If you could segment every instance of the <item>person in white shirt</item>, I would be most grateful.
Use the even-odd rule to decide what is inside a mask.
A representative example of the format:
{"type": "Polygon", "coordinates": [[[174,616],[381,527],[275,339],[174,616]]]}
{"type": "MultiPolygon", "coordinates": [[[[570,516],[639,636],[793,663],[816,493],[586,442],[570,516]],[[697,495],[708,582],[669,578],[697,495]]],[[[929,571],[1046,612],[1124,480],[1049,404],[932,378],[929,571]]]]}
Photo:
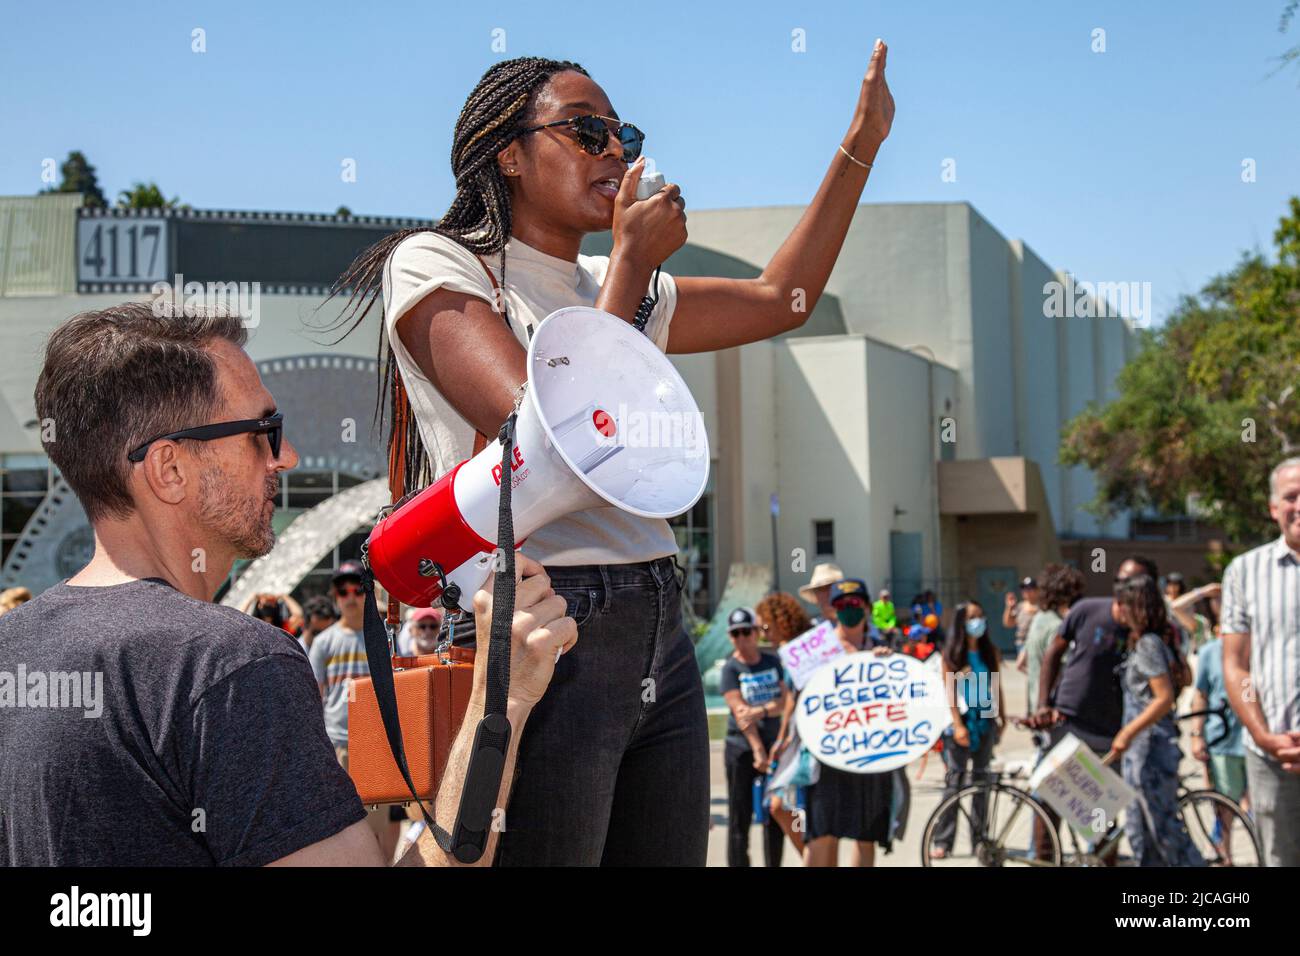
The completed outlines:
{"type": "MultiPolygon", "coordinates": [[[[403,488],[409,491],[443,475],[496,435],[526,381],[526,342],[543,319],[564,306],[592,306],[635,325],[666,353],[705,352],[766,339],[800,327],[821,296],[894,111],[885,76],[886,46],[877,40],[846,136],[830,152],[830,167],[800,222],[757,278],[673,276],[658,269],[687,241],[685,202],[676,183],[637,202],[642,132],[619,118],[604,90],[576,63],[527,56],[495,63],[470,93],[454,129],[451,158],[457,194],[433,230],[396,232],[363,253],[336,286],[352,292],[340,324],[356,329],[382,289],[387,357],[381,393],[393,406],[390,452],[404,469],[403,488]],[[610,256],[580,255],[583,236],[610,230],[614,238],[610,256]]],[[[691,642],[682,625],[675,538],[667,522],[603,506],[568,515],[532,532],[521,551],[543,564],[583,635],[576,652],[560,659],[552,686],[520,742],[518,778],[496,861],[499,865],[704,865],[709,823],[709,752],[703,692],[691,642]]]]}
{"type": "Polygon", "coordinates": [[[1300,866],[1300,456],[1281,461],[1269,476],[1269,510],[1281,533],[1278,538],[1234,558],[1225,571],[1222,586],[1221,636],[1223,680],[1230,702],[1245,731],[1247,777],[1252,809],[1263,842],[1265,862],[1270,866],[1300,866]]]}

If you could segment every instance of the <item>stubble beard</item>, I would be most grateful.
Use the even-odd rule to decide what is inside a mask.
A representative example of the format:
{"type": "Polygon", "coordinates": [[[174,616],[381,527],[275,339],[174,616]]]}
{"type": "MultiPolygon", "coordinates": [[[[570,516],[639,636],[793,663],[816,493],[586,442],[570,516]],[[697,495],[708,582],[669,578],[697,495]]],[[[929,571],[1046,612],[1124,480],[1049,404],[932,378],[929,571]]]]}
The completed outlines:
{"type": "Polygon", "coordinates": [[[232,548],[238,558],[253,559],[267,554],[274,547],[275,535],[272,523],[273,509],[268,515],[267,499],[273,497],[278,483],[275,478],[267,479],[261,495],[255,496],[241,495],[234,490],[233,484],[218,463],[203,471],[200,478],[199,517],[205,528],[232,548]]]}

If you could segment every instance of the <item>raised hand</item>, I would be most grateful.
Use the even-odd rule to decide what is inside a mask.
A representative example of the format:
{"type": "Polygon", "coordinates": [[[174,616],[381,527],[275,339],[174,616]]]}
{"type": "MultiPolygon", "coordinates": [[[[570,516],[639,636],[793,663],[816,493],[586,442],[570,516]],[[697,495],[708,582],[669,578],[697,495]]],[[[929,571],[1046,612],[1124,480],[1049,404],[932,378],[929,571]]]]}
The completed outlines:
{"type": "Polygon", "coordinates": [[[877,39],[862,84],[858,101],[850,131],[849,140],[856,148],[851,150],[858,159],[864,159],[863,153],[872,155],[889,135],[895,113],[895,104],[887,83],[885,74],[887,55],[887,46],[883,40],[877,39]]]}

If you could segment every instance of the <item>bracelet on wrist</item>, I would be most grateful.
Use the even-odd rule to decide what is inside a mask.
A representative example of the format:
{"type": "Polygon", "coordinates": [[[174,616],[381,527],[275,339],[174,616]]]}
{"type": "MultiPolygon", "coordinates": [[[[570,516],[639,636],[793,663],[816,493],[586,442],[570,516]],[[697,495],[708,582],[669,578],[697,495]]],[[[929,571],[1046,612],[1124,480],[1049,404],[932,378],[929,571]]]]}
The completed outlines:
{"type": "Polygon", "coordinates": [[[860,167],[869,169],[874,165],[871,163],[864,162],[853,156],[841,143],[838,148],[849,160],[860,167]]]}

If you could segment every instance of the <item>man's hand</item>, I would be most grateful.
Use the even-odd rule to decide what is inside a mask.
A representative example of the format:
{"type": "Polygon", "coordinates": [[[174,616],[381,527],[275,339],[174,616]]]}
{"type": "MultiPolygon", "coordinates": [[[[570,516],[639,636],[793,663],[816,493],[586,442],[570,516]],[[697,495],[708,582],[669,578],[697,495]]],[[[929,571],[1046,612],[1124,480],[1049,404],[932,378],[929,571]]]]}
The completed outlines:
{"type": "Polygon", "coordinates": [[[1209,758],[1209,753],[1204,738],[1201,736],[1192,737],[1191,744],[1191,752],[1194,759],[1204,763],[1208,762],[1209,758]]]}
{"type": "Polygon", "coordinates": [[[1256,737],[1256,743],[1266,754],[1279,762],[1284,770],[1294,773],[1300,773],[1300,732],[1284,732],[1275,734],[1271,733],[1256,737]]]}
{"type": "Polygon", "coordinates": [[[1063,716],[1055,708],[1047,707],[1039,710],[1025,720],[1025,726],[1035,730],[1042,730],[1050,728],[1061,722],[1063,716]]]}
{"type": "MultiPolygon", "coordinates": [[[[577,640],[576,621],[565,615],[566,601],[552,590],[549,577],[538,562],[516,553],[516,581],[515,610],[511,627],[511,658],[509,702],[529,709],[540,700],[549,684],[559,655],[572,649],[577,640]]],[[[493,602],[492,593],[495,576],[491,576],[474,598],[478,659],[486,663],[489,651],[493,602]]],[[[486,666],[476,666],[476,682],[486,682],[486,666]]]]}

